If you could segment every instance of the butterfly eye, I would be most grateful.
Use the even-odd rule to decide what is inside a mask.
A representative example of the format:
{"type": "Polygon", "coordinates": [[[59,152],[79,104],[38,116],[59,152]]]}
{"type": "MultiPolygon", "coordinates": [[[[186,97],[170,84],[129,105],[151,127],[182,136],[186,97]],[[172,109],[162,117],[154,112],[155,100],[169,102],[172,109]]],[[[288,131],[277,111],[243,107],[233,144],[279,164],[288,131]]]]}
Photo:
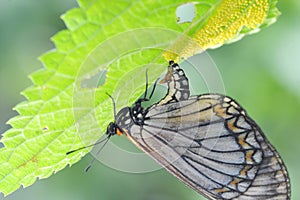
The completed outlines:
{"type": "Polygon", "coordinates": [[[106,134],[109,135],[115,135],[116,133],[116,124],[115,126],[114,122],[110,122],[110,123],[107,127],[107,129],[106,134]]]}

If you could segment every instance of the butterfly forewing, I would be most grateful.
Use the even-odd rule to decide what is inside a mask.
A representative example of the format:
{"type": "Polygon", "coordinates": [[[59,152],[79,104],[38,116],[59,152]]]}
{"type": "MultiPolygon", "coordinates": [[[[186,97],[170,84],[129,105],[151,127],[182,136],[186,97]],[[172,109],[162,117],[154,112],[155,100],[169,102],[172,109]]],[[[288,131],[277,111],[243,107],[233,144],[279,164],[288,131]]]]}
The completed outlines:
{"type": "MultiPolygon", "coordinates": [[[[284,170],[279,158],[274,150],[268,146],[257,125],[248,117],[243,109],[235,102],[230,98],[219,95],[202,95],[200,96],[192,97],[188,100],[179,102],[169,103],[164,105],[151,107],[145,117],[144,126],[138,126],[134,125],[131,127],[129,137],[156,160],[184,182],[202,194],[205,189],[207,196],[217,198],[231,199],[236,197],[241,198],[253,195],[249,189],[252,184],[260,182],[260,179],[255,180],[257,178],[267,178],[263,171],[270,171],[274,173],[274,166],[283,175],[284,170]],[[263,157],[265,153],[270,153],[271,157],[269,162],[263,157]],[[272,159],[274,159],[270,166],[268,165],[272,159]]],[[[273,176],[274,183],[281,184],[286,183],[286,176],[279,177],[273,176]]],[[[284,190],[282,185],[278,190],[284,190]]],[[[285,186],[285,195],[288,192],[285,186]]],[[[270,190],[273,186],[268,186],[270,190]]],[[[259,195],[255,198],[260,198],[259,195]]]]}
{"type": "Polygon", "coordinates": [[[168,83],[168,93],[161,101],[146,109],[141,109],[141,102],[146,99],[139,99],[132,108],[124,108],[117,115],[116,125],[126,134],[129,139],[174,175],[196,191],[209,199],[237,199],[241,200],[260,199],[276,199],[281,200],[290,199],[290,184],[287,171],[279,155],[258,126],[234,100],[229,97],[217,94],[207,94],[196,96],[190,96],[188,80],[183,71],[178,65],[171,60],[168,67],[168,72],[162,82],[168,83]],[[140,113],[133,113],[140,110],[140,113]]]}

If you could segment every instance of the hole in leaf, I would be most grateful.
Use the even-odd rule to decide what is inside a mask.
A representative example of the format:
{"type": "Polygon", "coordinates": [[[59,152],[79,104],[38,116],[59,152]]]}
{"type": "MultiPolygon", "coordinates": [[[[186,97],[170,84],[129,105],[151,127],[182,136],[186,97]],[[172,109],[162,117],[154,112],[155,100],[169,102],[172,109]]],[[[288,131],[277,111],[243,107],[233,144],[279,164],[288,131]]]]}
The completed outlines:
{"type": "Polygon", "coordinates": [[[102,70],[100,71],[96,74],[90,77],[83,80],[82,80],[81,84],[81,88],[99,88],[97,87],[102,86],[105,82],[106,78],[107,70],[102,70]]]}
{"type": "Polygon", "coordinates": [[[178,24],[187,23],[187,22],[191,23],[195,17],[196,14],[195,7],[194,3],[190,2],[181,5],[177,7],[176,12],[177,22],[178,24]]]}

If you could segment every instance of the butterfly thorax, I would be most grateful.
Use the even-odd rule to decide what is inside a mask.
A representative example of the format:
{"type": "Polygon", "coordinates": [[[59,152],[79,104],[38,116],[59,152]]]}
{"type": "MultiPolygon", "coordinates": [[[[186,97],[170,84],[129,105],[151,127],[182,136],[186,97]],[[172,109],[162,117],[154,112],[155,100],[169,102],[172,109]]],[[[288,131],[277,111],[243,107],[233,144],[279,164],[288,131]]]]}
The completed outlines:
{"type": "Polygon", "coordinates": [[[133,124],[134,123],[131,116],[131,110],[130,112],[131,108],[130,107],[126,107],[122,109],[117,113],[116,118],[115,124],[121,129],[126,129],[128,130],[133,124]]]}
{"type": "Polygon", "coordinates": [[[113,122],[110,122],[108,126],[107,127],[106,134],[110,136],[126,134],[127,130],[132,126],[134,122],[132,121],[130,113],[130,109],[129,107],[125,107],[118,112],[115,118],[117,119],[113,122]]]}
{"type": "Polygon", "coordinates": [[[143,99],[138,99],[135,103],[131,109],[130,107],[130,114],[132,119],[134,123],[138,125],[142,125],[144,124],[144,120],[145,116],[147,113],[147,108],[146,110],[143,106],[142,108],[141,102],[142,104],[143,99]]]}

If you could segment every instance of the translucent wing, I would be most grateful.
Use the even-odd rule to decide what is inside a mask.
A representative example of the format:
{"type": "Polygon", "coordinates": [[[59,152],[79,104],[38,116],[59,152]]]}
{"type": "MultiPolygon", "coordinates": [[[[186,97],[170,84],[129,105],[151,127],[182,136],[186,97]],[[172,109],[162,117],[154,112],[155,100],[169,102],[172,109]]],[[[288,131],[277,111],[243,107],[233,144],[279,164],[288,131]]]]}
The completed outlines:
{"type": "Polygon", "coordinates": [[[211,199],[290,199],[290,188],[289,181],[286,169],[279,155],[267,140],[260,129],[255,123],[235,101],[225,96],[214,94],[205,95],[190,97],[189,99],[177,102],[171,102],[161,105],[152,106],[145,115],[143,125],[132,125],[127,132],[128,138],[174,175],[201,194],[211,199]]]}

